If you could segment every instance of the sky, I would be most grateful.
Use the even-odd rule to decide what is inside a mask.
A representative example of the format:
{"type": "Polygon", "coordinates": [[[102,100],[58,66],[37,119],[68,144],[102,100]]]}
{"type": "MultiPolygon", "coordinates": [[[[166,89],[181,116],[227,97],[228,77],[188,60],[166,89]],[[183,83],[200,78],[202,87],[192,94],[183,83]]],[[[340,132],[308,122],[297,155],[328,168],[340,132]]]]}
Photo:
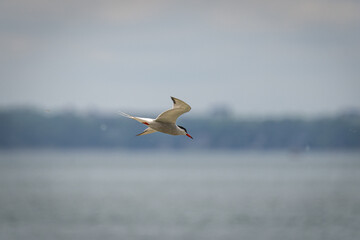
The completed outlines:
{"type": "Polygon", "coordinates": [[[309,115],[330,114],[349,109],[360,109],[360,0],[312,0],[194,1],[117,1],[101,0],[97,1],[73,0],[52,1],[44,0],[2,0],[0,6],[0,107],[31,106],[47,109],[73,108],[79,110],[97,109],[107,111],[125,110],[130,111],[161,111],[171,106],[170,95],[190,103],[193,113],[204,113],[218,106],[226,106],[239,116],[258,115],[309,115]]]}

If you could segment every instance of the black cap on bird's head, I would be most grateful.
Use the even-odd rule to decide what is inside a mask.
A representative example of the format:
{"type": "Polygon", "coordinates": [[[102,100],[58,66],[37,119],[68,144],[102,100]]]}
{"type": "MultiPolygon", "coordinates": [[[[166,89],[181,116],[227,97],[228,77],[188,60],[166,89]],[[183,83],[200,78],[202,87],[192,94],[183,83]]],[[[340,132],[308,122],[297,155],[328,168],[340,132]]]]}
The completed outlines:
{"type": "Polygon", "coordinates": [[[177,125],[178,127],[184,130],[186,134],[185,135],[191,138],[192,139],[194,138],[189,134],[187,132],[186,128],[182,127],[184,126],[177,125]]]}
{"type": "Polygon", "coordinates": [[[185,127],[178,125],[177,126],[182,129],[187,133],[187,131],[185,127]]]}

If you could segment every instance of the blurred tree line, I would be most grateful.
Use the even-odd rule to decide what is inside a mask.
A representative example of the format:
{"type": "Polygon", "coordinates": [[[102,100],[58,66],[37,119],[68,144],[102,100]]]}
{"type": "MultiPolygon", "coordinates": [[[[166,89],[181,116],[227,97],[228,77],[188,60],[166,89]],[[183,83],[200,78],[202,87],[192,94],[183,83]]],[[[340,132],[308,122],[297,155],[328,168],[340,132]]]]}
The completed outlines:
{"type": "Polygon", "coordinates": [[[117,115],[108,116],[99,114],[90,114],[82,115],[71,112],[54,113],[37,111],[33,109],[9,109],[0,111],[0,148],[127,148],[131,149],[150,148],[165,148],[180,149],[184,148],[195,149],[283,149],[295,151],[302,151],[310,149],[360,149],[360,116],[356,114],[347,114],[334,117],[327,117],[309,120],[291,118],[276,120],[250,120],[230,118],[187,118],[179,119],[178,124],[186,127],[189,133],[193,136],[194,141],[184,136],[173,136],[157,133],[138,137],[134,136],[146,128],[137,122],[117,115]]]}

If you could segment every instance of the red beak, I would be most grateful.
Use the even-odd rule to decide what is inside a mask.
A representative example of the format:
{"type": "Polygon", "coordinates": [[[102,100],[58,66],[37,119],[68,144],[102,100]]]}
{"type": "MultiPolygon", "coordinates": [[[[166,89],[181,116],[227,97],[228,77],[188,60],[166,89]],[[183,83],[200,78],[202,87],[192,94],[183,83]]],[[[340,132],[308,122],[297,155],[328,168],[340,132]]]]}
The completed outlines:
{"type": "Polygon", "coordinates": [[[192,139],[194,138],[190,135],[188,134],[187,134],[185,135],[187,136],[192,139]]]}

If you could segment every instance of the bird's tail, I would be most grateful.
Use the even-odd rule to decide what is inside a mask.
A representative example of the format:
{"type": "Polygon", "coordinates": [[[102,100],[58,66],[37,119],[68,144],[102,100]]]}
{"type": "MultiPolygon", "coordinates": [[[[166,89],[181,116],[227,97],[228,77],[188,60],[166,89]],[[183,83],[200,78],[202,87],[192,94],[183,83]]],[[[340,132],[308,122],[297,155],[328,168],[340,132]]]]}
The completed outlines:
{"type": "Polygon", "coordinates": [[[125,117],[133,119],[134,117],[121,111],[120,111],[117,113],[125,117]]]}
{"type": "Polygon", "coordinates": [[[148,118],[136,117],[130,115],[120,111],[118,113],[123,116],[128,118],[133,119],[137,121],[146,125],[149,125],[152,121],[153,123],[153,119],[148,118]]]}

